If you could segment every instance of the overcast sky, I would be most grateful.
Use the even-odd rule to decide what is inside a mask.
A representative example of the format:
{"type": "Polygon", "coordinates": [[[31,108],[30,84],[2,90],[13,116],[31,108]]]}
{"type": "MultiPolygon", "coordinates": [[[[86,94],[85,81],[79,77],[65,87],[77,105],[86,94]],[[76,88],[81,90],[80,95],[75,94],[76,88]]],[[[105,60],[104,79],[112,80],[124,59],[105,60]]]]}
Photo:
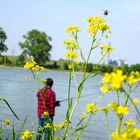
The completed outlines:
{"type": "MultiPolygon", "coordinates": [[[[114,60],[124,59],[130,64],[140,63],[140,47],[139,43],[140,39],[140,0],[68,0],[8,0],[0,0],[0,26],[4,29],[6,33],[8,38],[6,42],[9,49],[7,54],[13,55],[17,55],[21,53],[20,48],[17,43],[24,40],[22,36],[32,29],[37,29],[46,32],[46,34],[52,37],[53,41],[49,42],[52,44],[53,48],[51,53],[52,59],[59,59],[64,57],[65,50],[61,47],[63,40],[67,38],[67,35],[65,34],[65,30],[68,25],[81,25],[81,31],[79,38],[82,48],[86,56],[89,46],[89,39],[86,33],[87,26],[86,17],[99,15],[103,17],[103,11],[107,9],[109,12],[109,16],[105,18],[107,18],[107,22],[110,26],[112,32],[111,37],[109,40],[110,44],[114,47],[114,51],[111,55],[110,58],[114,60]]],[[[90,61],[96,64],[100,57],[99,53],[95,52],[92,57],[90,61]]]]}

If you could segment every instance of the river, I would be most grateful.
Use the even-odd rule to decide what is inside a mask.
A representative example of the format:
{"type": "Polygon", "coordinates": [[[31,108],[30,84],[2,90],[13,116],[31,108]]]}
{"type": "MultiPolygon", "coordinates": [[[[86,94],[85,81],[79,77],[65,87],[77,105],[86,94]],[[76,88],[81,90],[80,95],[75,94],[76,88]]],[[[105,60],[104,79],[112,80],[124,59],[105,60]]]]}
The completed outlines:
{"type": "MultiPolygon", "coordinates": [[[[36,94],[38,90],[38,89],[35,83],[31,72],[27,70],[22,69],[10,68],[0,68],[0,96],[4,97],[10,104],[13,109],[17,114],[20,119],[20,121],[17,120],[13,115],[9,109],[4,102],[0,102],[0,120],[10,119],[15,126],[15,130],[20,128],[22,123],[26,116],[28,116],[28,119],[25,128],[31,130],[36,130],[36,126],[32,126],[32,122],[37,122],[37,99],[36,94]],[[28,76],[29,78],[27,81],[24,76],[28,76]]],[[[77,121],[84,110],[87,103],[95,102],[98,100],[99,96],[100,88],[99,89],[100,82],[102,77],[100,75],[93,78],[89,78],[86,82],[82,93],[82,97],[74,113],[73,120],[72,118],[72,123],[78,122],[77,121]]],[[[100,112],[95,115],[92,118],[89,124],[89,125],[84,132],[82,136],[81,140],[88,140],[86,139],[93,140],[108,140],[108,136],[107,125],[104,113],[100,112]]],[[[42,80],[43,79],[50,77],[54,79],[54,82],[53,89],[56,93],[57,100],[62,100],[67,98],[68,88],[68,81],[69,73],[67,72],[44,71],[43,71],[40,76],[42,80]]],[[[62,102],[60,107],[56,107],[56,114],[54,120],[55,123],[59,123],[65,119],[65,115],[67,107],[67,102],[62,102]]],[[[99,106],[107,106],[108,102],[116,101],[116,94],[112,93],[114,94],[109,94],[103,98],[104,99],[99,102],[99,106]]],[[[109,120],[110,131],[113,131],[115,128],[117,116],[114,113],[110,113],[109,116],[109,120]]],[[[72,86],[71,90],[72,98],[76,96],[74,81],[72,81],[72,86]]],[[[77,74],[76,76],[79,82],[81,79],[82,74],[77,74]]],[[[3,132],[6,133],[10,133],[10,127],[3,132]]],[[[135,118],[136,118],[134,114],[135,113],[133,110],[131,116],[133,115],[135,120],[135,118]]],[[[140,89],[138,89],[134,92],[138,93],[140,89]]],[[[43,86],[40,82],[40,86],[43,87],[43,86]]],[[[137,93],[135,96],[138,97],[137,93]]]]}

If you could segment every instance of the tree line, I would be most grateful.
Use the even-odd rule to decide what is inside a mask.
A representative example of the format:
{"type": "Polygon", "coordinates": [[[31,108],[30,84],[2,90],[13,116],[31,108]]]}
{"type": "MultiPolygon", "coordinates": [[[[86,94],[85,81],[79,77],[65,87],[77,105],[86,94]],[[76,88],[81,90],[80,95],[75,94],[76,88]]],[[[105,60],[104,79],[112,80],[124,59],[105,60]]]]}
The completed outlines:
{"type": "MultiPolygon", "coordinates": [[[[50,51],[52,50],[52,46],[50,43],[51,40],[52,42],[52,38],[45,33],[36,29],[33,29],[23,36],[24,41],[23,42],[19,42],[19,45],[22,50],[22,53],[18,56],[14,59],[16,59],[14,63],[16,63],[13,65],[19,66],[23,66],[25,61],[25,58],[32,58],[40,65],[42,65],[47,68],[52,69],[69,70],[69,62],[64,60],[52,61],[49,63],[47,62],[51,60],[51,56],[50,51]]],[[[128,74],[132,71],[139,71],[140,73],[140,64],[126,65],[120,66],[120,67],[112,65],[100,64],[96,64],[88,63],[86,71],[89,72],[99,72],[103,73],[107,72],[111,73],[113,71],[117,68],[122,69],[126,73],[124,74],[128,74]]],[[[0,64],[7,63],[13,63],[7,56],[3,56],[2,54],[3,52],[7,52],[8,48],[6,44],[7,35],[6,34],[3,28],[0,27],[0,55],[1,59],[0,60],[0,64]]],[[[84,64],[81,62],[74,68],[78,71],[83,71],[83,69],[82,69],[84,64]]]]}
{"type": "MultiPolygon", "coordinates": [[[[23,58],[29,57],[34,59],[39,65],[43,65],[44,64],[48,61],[50,60],[51,56],[50,52],[52,49],[52,44],[51,46],[50,42],[53,39],[44,32],[40,31],[36,29],[34,29],[30,31],[26,33],[28,34],[23,35],[24,42],[19,42],[19,45],[22,50],[22,52],[19,56],[19,63],[25,59],[23,58]]],[[[3,52],[7,52],[8,48],[5,42],[7,38],[7,36],[3,28],[0,28],[0,55],[1,57],[3,52]]]]}

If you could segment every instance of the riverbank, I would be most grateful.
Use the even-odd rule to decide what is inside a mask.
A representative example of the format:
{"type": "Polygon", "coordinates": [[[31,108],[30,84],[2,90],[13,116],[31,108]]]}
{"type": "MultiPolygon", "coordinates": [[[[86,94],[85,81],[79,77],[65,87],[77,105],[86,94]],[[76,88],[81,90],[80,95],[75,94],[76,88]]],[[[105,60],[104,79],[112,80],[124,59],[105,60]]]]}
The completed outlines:
{"type": "MultiPolygon", "coordinates": [[[[140,72],[140,64],[133,64],[129,66],[127,65],[119,66],[104,64],[98,64],[88,63],[86,70],[87,73],[97,73],[97,72],[101,74],[106,72],[111,73],[111,72],[116,70],[117,69],[121,69],[125,72],[123,73],[128,73],[128,74],[132,71],[136,71],[140,72]]],[[[52,60],[48,61],[45,65],[41,65],[47,70],[64,72],[69,72],[69,61],[62,59],[58,59],[60,60],[52,60]]],[[[31,59],[27,58],[23,61],[22,60],[19,64],[18,57],[19,56],[7,56],[6,62],[3,55],[2,57],[1,55],[0,60],[0,67],[10,67],[22,69],[25,63],[25,62],[30,60],[31,59]]],[[[76,73],[82,73],[85,66],[85,63],[81,62],[80,62],[76,64],[75,63],[74,68],[76,73]]]]}

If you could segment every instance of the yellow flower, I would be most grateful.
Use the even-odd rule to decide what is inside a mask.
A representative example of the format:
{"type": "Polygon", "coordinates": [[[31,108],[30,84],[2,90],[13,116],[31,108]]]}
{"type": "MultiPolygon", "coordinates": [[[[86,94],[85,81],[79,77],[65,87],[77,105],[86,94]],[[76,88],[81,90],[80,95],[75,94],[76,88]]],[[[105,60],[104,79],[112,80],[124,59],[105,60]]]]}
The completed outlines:
{"type": "Polygon", "coordinates": [[[88,112],[93,113],[93,112],[95,108],[93,107],[95,107],[95,103],[90,103],[86,105],[86,108],[88,112]]]}
{"type": "Polygon", "coordinates": [[[66,120],[68,119],[65,120],[59,124],[59,127],[62,128],[66,126],[70,123],[70,120],[66,120]]]}
{"type": "Polygon", "coordinates": [[[76,44],[74,40],[64,40],[63,45],[64,43],[63,47],[67,50],[72,50],[76,49],[77,51],[78,47],[77,42],[76,44]]]}
{"type": "Polygon", "coordinates": [[[37,64],[34,60],[30,61],[27,61],[24,66],[25,69],[36,70],[40,70],[38,71],[43,70],[44,70],[44,67],[42,67],[38,65],[37,64]]]}
{"type": "Polygon", "coordinates": [[[99,89],[105,93],[107,93],[109,91],[109,87],[106,85],[104,85],[99,89]]]}
{"type": "Polygon", "coordinates": [[[102,80],[103,82],[110,83],[111,81],[111,74],[109,73],[105,73],[105,74],[102,80]]]}
{"type": "Polygon", "coordinates": [[[26,62],[24,66],[25,69],[32,69],[37,63],[36,62],[32,60],[31,62],[26,62]]]}
{"type": "Polygon", "coordinates": [[[130,74],[130,76],[128,78],[128,84],[132,85],[133,84],[136,82],[137,82],[137,80],[134,75],[130,74]]]}
{"type": "Polygon", "coordinates": [[[74,25],[72,26],[68,26],[66,30],[66,33],[79,32],[80,32],[80,26],[74,25]]]}
{"type": "Polygon", "coordinates": [[[74,59],[79,57],[78,53],[71,50],[65,54],[65,58],[68,59],[74,59]]]}
{"type": "Polygon", "coordinates": [[[73,63],[70,63],[68,66],[69,69],[72,69],[73,67],[73,63]]]}
{"type": "Polygon", "coordinates": [[[126,75],[123,75],[123,71],[121,70],[116,70],[116,72],[112,72],[111,75],[111,85],[113,89],[118,90],[121,88],[122,84],[122,82],[126,79],[126,75]]]}
{"type": "Polygon", "coordinates": [[[107,113],[111,110],[110,109],[109,107],[103,107],[99,109],[107,113]]]}
{"type": "Polygon", "coordinates": [[[116,110],[115,110],[118,115],[123,115],[128,114],[129,108],[128,106],[121,106],[121,105],[117,107],[116,110]]]}
{"type": "Polygon", "coordinates": [[[111,135],[113,140],[121,140],[119,135],[117,133],[113,132],[111,135]]]}
{"type": "Polygon", "coordinates": [[[132,119],[127,120],[129,121],[124,122],[125,125],[130,126],[136,125],[136,121],[135,123],[132,119]]]}
{"type": "Polygon", "coordinates": [[[42,79],[42,83],[46,83],[48,81],[46,79],[42,79]]]}
{"type": "Polygon", "coordinates": [[[84,111],[82,117],[81,115],[81,119],[82,119],[86,118],[87,114],[88,113],[84,111]]]}
{"type": "Polygon", "coordinates": [[[7,125],[10,125],[11,124],[11,120],[6,120],[3,122],[7,125]]]}
{"type": "Polygon", "coordinates": [[[30,130],[25,130],[22,134],[21,136],[21,140],[24,140],[31,139],[35,133],[34,131],[32,132],[28,131],[30,130]]]}
{"type": "Polygon", "coordinates": [[[50,123],[48,123],[43,127],[46,129],[51,128],[51,127],[50,123]]]}
{"type": "Polygon", "coordinates": [[[110,30],[110,29],[108,25],[104,23],[107,21],[103,18],[98,16],[94,17],[93,16],[88,18],[87,19],[87,20],[89,24],[88,32],[90,36],[94,36],[100,31],[102,34],[107,31],[109,34],[110,30]]]}
{"type": "Polygon", "coordinates": [[[139,100],[137,98],[133,98],[135,99],[132,99],[132,101],[135,106],[139,104],[139,100]]]}
{"type": "Polygon", "coordinates": [[[123,74],[122,70],[116,70],[116,72],[109,73],[105,73],[104,78],[103,76],[102,82],[105,83],[109,84],[111,87],[111,89],[115,90],[119,90],[122,86],[122,84],[125,80],[126,79],[126,75],[123,75],[123,74]]]}
{"type": "Polygon", "coordinates": [[[106,44],[107,45],[103,45],[100,47],[102,51],[106,53],[109,52],[111,53],[113,50],[113,49],[110,45],[106,44]]]}
{"type": "Polygon", "coordinates": [[[43,113],[41,117],[43,118],[49,115],[50,114],[46,111],[44,112],[43,113]]]}
{"type": "Polygon", "coordinates": [[[116,108],[118,105],[118,103],[117,102],[112,102],[107,105],[110,107],[116,108]]]}

